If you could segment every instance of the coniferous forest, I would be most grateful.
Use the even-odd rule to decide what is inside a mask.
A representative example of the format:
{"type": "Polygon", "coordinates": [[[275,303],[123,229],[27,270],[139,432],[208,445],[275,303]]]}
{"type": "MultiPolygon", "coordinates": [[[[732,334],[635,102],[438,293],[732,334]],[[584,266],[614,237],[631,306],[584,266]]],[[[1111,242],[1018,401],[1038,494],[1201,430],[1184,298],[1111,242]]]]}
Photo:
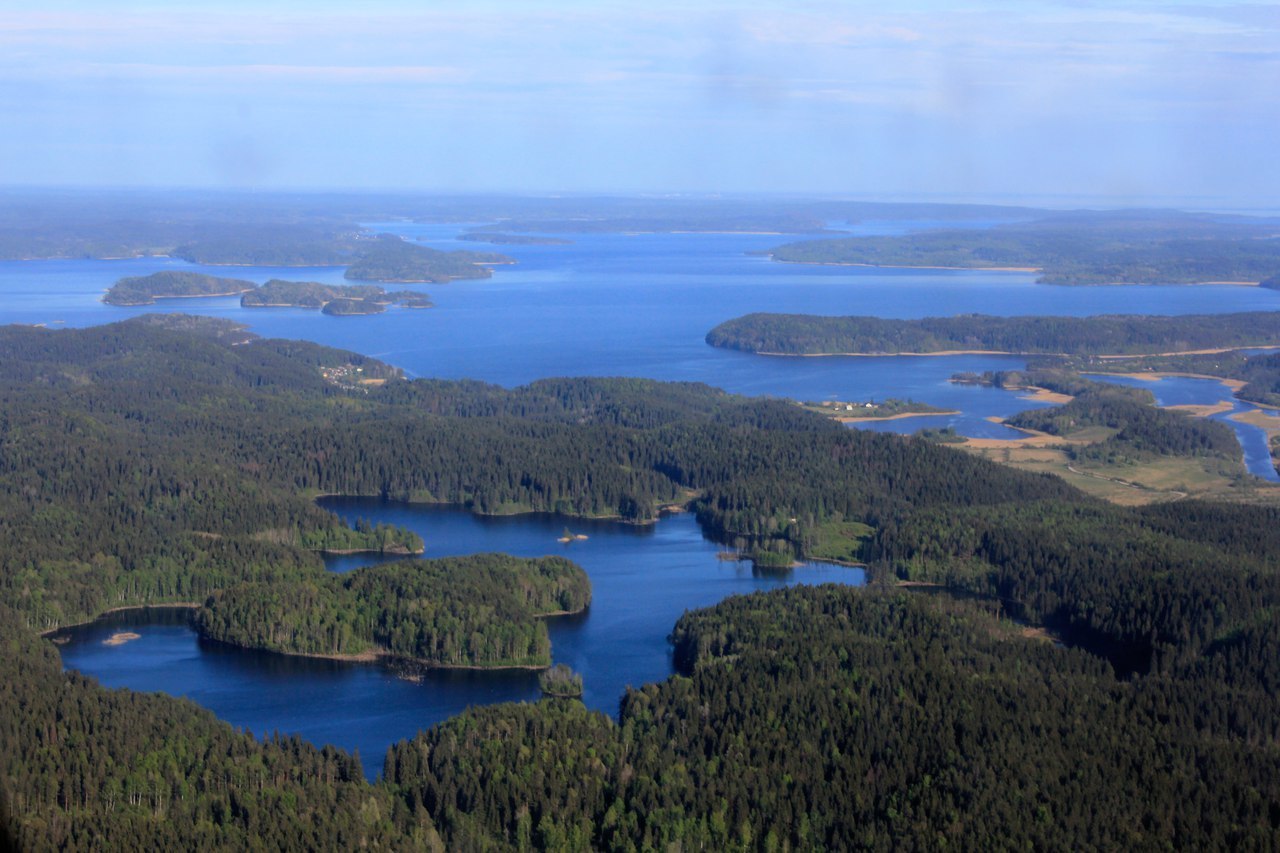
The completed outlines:
{"type": "MultiPolygon", "coordinates": [[[[0,328],[0,775],[8,839],[23,849],[194,848],[530,849],[1183,848],[1274,849],[1280,840],[1280,510],[1184,500],[1135,510],[1091,499],[1051,476],[1022,473],[926,440],[854,431],[782,401],[740,398],[703,385],[608,379],[547,380],[511,390],[475,382],[408,380],[373,359],[312,344],[255,338],[217,321],[148,318],[81,330],[0,328]],[[713,538],[764,555],[800,557],[838,545],[867,564],[871,586],[802,588],[735,598],[683,617],[671,633],[679,675],[625,693],[617,722],[568,697],[474,709],[390,749],[381,781],[365,782],[356,756],[278,736],[258,741],[183,700],[110,689],[63,669],[44,633],[122,606],[184,602],[206,635],[245,646],[320,654],[386,653],[441,663],[547,664],[543,614],[580,609],[590,598],[584,574],[570,562],[485,555],[444,561],[405,561],[341,576],[327,574],[314,550],[332,543],[396,552],[416,549],[405,532],[351,529],[313,502],[322,492],[463,505],[480,514],[543,510],[648,523],[667,505],[687,504],[713,538]],[[357,368],[383,385],[347,382],[357,368]]],[[[1097,400],[1084,393],[1072,409],[1034,413],[1040,428],[1123,416],[1125,451],[1162,455],[1229,453],[1229,435],[1153,409],[1135,394],[1097,400]]]]}

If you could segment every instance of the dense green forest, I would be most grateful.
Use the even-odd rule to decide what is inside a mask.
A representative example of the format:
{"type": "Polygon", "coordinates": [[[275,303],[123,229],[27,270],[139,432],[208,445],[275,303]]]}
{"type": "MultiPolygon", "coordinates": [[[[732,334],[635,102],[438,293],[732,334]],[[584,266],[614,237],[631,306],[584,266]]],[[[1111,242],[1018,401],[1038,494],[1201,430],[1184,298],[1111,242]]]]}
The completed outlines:
{"type": "Polygon", "coordinates": [[[245,647],[290,653],[343,657],[385,653],[431,666],[550,666],[550,641],[540,616],[581,611],[590,601],[590,584],[582,569],[562,558],[521,559],[495,553],[467,557],[383,564],[345,574],[303,578],[283,583],[250,582],[214,592],[196,615],[195,625],[205,637],[245,647]]]}
{"type": "Polygon", "coordinates": [[[1276,695],[1247,671],[1249,657],[1275,642],[1274,630],[1264,628],[1168,674],[1121,682],[1097,656],[1025,638],[985,607],[926,594],[885,593],[827,586],[737,597],[682,618],[672,636],[685,676],[627,692],[619,723],[564,701],[475,709],[390,750],[384,773],[405,808],[432,815],[443,835],[460,848],[498,843],[512,849],[883,849],[1024,847],[1043,849],[1266,849],[1276,841],[1275,810],[1280,794],[1276,695]]]}
{"type": "Polygon", "coordinates": [[[752,352],[790,355],[932,353],[967,350],[1029,354],[1105,355],[1114,354],[1161,354],[1206,349],[1280,345],[1280,313],[1252,312],[1232,314],[1169,316],[1129,315],[1103,315],[1087,317],[965,315],[904,320],[859,316],[830,316],[754,313],[719,324],[706,335],[709,345],[752,352]]]}
{"type": "Polygon", "coordinates": [[[161,298],[174,298],[233,295],[251,291],[256,287],[253,282],[184,271],[162,271],[145,276],[120,278],[104,295],[103,301],[110,304],[125,306],[149,305],[161,298]]]}
{"type": "Polygon", "coordinates": [[[434,282],[441,283],[459,279],[477,279],[491,277],[492,271],[486,264],[500,264],[515,263],[512,259],[501,254],[464,251],[445,252],[406,241],[396,236],[383,234],[372,240],[363,242],[357,257],[343,274],[346,278],[355,280],[414,283],[419,282],[434,282]]]}
{"type": "MultiPolygon", "coordinates": [[[[10,826],[24,848],[319,846],[603,847],[811,848],[965,846],[1270,848],[1280,842],[1279,692],[1280,510],[1186,501],[1134,510],[1089,499],[1052,476],[1025,474],[929,441],[850,430],[785,401],[743,399],[705,386],[622,379],[559,379],[510,390],[475,382],[407,381],[372,359],[306,343],[257,339],[226,323],[166,316],[79,330],[0,328],[0,637],[0,759],[10,826]],[[115,605],[201,603],[211,633],[275,648],[443,648],[431,629],[514,590],[530,613],[573,608],[583,591],[568,563],[529,585],[484,568],[456,573],[456,608],[427,562],[329,576],[310,548],[346,527],[309,499],[319,492],[458,503],[486,513],[544,510],[649,521],[668,503],[689,504],[712,537],[771,558],[837,553],[866,562],[875,589],[797,589],[737,599],[686,617],[672,635],[683,675],[627,693],[618,724],[567,699],[476,709],[389,751],[383,784],[361,782],[354,757],[284,739],[254,740],[181,701],[108,690],[59,669],[54,651],[33,633],[91,617],[115,605]],[[1055,632],[1074,649],[1024,637],[1009,617],[1055,632]],[[880,590],[900,580],[943,585],[930,594],[880,590]],[[387,382],[365,388],[342,380],[356,369],[387,382]]],[[[1103,423],[1120,411],[1143,453],[1220,453],[1219,436],[1165,418],[1128,393],[1065,417],[1103,423]]],[[[481,654],[511,662],[519,652],[519,632],[495,634],[481,654]]]]}
{"type": "Polygon", "coordinates": [[[771,250],[774,259],[785,262],[983,269],[1038,268],[1043,283],[1076,285],[1125,283],[1166,284],[1213,282],[1257,282],[1274,277],[1280,266],[1280,242],[1269,225],[1240,218],[1162,211],[1079,212],[1054,214],[1034,221],[1000,225],[984,230],[929,230],[903,236],[852,237],[791,243],[771,250]]]}

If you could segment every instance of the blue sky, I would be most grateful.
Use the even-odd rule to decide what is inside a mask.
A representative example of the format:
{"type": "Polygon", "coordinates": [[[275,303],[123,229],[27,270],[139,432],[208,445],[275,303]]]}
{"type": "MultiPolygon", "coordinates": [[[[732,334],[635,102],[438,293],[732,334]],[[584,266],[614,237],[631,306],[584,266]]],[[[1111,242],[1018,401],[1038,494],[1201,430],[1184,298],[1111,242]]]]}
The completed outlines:
{"type": "Polygon", "coordinates": [[[1279,206],[1280,181],[1274,153],[1280,136],[1280,4],[1240,2],[897,2],[744,2],[731,4],[644,2],[284,2],[280,0],[174,3],[8,2],[0,10],[0,184],[294,188],[355,188],[538,192],[666,191],[830,193],[874,197],[1088,197],[1135,204],[1210,198],[1237,206],[1279,206]]]}

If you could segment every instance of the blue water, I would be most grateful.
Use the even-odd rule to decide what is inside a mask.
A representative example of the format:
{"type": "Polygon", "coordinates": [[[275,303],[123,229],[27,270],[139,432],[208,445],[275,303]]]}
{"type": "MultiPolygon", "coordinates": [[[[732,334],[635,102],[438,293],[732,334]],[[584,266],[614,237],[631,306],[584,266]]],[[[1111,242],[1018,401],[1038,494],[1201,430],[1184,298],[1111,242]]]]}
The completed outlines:
{"type": "MultiPolygon", "coordinates": [[[[329,499],[322,504],[353,522],[358,517],[401,525],[422,535],[428,557],[497,551],[523,556],[564,555],[583,566],[593,582],[593,602],[585,614],[548,620],[554,659],[584,674],[586,705],[614,715],[625,688],[664,679],[673,671],[668,635],[684,610],[712,605],[730,595],[802,583],[864,583],[863,570],[814,563],[788,571],[755,571],[749,564],[718,560],[719,547],[703,537],[691,514],[671,515],[650,526],[571,519],[545,513],[485,519],[459,509],[388,504],[371,499],[329,499]],[[566,527],[589,538],[566,545],[556,541],[566,527]]],[[[387,746],[474,705],[503,701],[531,701],[539,697],[535,675],[527,672],[432,672],[420,683],[407,682],[382,665],[343,663],[247,651],[200,640],[179,612],[154,610],[122,613],[65,632],[71,641],[60,647],[65,666],[99,678],[104,684],[187,696],[235,725],[260,733],[297,732],[312,742],[359,750],[369,777],[378,775],[387,746]],[[117,647],[101,642],[117,631],[135,631],[141,638],[117,647]]],[[[330,558],[330,570],[345,571],[378,561],[368,554],[330,558]]]]}
{"type": "MultiPolygon", "coordinates": [[[[166,259],[0,262],[0,321],[76,327],[105,323],[149,312],[185,312],[232,319],[265,336],[307,339],[383,358],[415,376],[475,378],[511,387],[548,376],[621,375],[704,382],[738,393],[818,401],[911,398],[961,413],[865,424],[861,427],[907,433],[926,426],[951,426],[967,436],[1006,437],[1018,434],[990,421],[1036,405],[1011,392],[949,383],[953,373],[1021,369],[1025,362],[1014,357],[769,358],[710,348],[703,340],[708,329],[725,320],[754,311],[918,317],[975,312],[992,314],[1207,313],[1280,309],[1280,292],[1231,286],[1066,288],[1040,285],[1024,273],[902,270],[782,265],[759,254],[790,238],[765,235],[564,235],[570,246],[488,246],[453,239],[471,226],[396,222],[376,226],[437,247],[503,251],[519,264],[497,268],[492,280],[413,287],[430,295],[437,307],[426,311],[392,309],[380,316],[338,318],[300,309],[241,309],[236,298],[167,300],[141,309],[101,304],[101,294],[119,277],[185,268],[261,282],[275,278],[343,283],[342,268],[207,267],[166,259]]],[[[187,696],[229,721],[260,734],[278,730],[360,751],[370,776],[378,773],[386,746],[473,704],[536,698],[536,680],[528,673],[433,673],[421,683],[404,682],[382,666],[345,664],[238,650],[199,641],[180,613],[122,613],[69,632],[63,662],[109,684],[187,696]],[[119,630],[135,630],[142,638],[114,648],[100,642],[119,630]]],[[[778,575],[719,561],[690,516],[674,516],[648,528],[539,516],[482,520],[460,511],[344,502],[335,511],[408,526],[423,535],[429,556],[499,550],[528,556],[564,552],[588,569],[596,594],[588,614],[551,621],[554,657],[585,674],[587,705],[614,713],[623,688],[666,677],[672,671],[667,633],[684,609],[713,604],[727,595],[799,582],[862,582],[860,571],[817,565],[778,575]],[[554,541],[566,525],[591,538],[565,547],[554,541]]],[[[864,224],[873,233],[902,233],[913,223],[864,224]]],[[[1252,469],[1262,460],[1235,423],[1252,469]]],[[[368,561],[349,557],[329,566],[339,572],[368,561]]]]}

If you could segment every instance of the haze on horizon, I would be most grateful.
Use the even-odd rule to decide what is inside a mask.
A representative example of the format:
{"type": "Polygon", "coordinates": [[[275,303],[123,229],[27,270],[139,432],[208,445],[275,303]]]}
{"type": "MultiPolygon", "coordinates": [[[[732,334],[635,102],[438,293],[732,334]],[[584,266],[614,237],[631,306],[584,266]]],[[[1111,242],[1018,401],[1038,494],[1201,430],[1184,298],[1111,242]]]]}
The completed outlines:
{"type": "Polygon", "coordinates": [[[1089,197],[1130,204],[1204,200],[1240,207],[1274,207],[1280,184],[1273,153],[1280,122],[1280,5],[1248,2],[1119,0],[1111,3],[908,0],[890,9],[864,2],[641,3],[546,0],[425,5],[408,2],[194,2],[177,11],[166,4],[53,0],[0,10],[0,97],[7,130],[0,142],[0,186],[417,189],[451,192],[613,192],[808,193],[982,199],[1089,197]]]}

